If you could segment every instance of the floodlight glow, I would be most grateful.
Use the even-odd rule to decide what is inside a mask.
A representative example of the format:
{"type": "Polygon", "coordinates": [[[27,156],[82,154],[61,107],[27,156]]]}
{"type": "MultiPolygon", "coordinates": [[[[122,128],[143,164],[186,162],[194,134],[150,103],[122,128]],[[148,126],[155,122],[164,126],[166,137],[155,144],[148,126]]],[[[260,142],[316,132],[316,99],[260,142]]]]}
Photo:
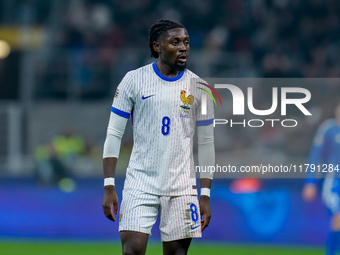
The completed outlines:
{"type": "Polygon", "coordinates": [[[6,41],[2,40],[0,40],[0,59],[2,59],[6,58],[9,54],[11,50],[10,46],[6,41]]]}

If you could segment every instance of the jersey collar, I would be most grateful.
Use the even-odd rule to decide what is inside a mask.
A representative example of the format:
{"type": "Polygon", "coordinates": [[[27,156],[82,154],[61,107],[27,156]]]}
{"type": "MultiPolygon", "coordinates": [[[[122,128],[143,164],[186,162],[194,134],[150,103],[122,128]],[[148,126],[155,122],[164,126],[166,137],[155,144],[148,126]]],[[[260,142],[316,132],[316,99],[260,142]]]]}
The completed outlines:
{"type": "Polygon", "coordinates": [[[177,76],[173,77],[167,77],[160,73],[160,72],[157,67],[156,63],[157,61],[152,64],[152,65],[155,72],[160,78],[166,81],[170,81],[170,82],[179,80],[183,75],[184,73],[184,71],[181,71],[177,76]]]}

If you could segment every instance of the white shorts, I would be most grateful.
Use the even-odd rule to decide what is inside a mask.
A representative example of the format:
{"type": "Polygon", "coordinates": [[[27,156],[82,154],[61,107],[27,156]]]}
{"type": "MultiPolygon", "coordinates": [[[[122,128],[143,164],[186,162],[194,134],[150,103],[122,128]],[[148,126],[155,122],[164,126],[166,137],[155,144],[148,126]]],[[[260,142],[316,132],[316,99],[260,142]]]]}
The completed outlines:
{"type": "Polygon", "coordinates": [[[139,190],[131,189],[124,189],[119,218],[119,231],[130,230],[145,233],[151,235],[151,230],[157,219],[158,213],[160,211],[160,226],[161,240],[164,242],[177,240],[186,238],[201,237],[201,222],[199,206],[197,196],[192,195],[178,196],[160,196],[149,194],[139,190]]]}

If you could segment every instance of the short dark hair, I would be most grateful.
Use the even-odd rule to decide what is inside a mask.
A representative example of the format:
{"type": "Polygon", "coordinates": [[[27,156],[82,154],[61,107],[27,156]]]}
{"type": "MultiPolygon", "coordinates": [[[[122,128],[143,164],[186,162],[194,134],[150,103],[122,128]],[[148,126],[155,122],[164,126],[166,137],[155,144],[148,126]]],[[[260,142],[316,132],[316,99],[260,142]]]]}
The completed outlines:
{"type": "Polygon", "coordinates": [[[149,45],[151,52],[151,57],[158,58],[158,54],[153,48],[153,42],[157,41],[161,35],[169,30],[176,28],[185,28],[180,22],[172,20],[160,19],[152,25],[149,31],[149,45]]]}

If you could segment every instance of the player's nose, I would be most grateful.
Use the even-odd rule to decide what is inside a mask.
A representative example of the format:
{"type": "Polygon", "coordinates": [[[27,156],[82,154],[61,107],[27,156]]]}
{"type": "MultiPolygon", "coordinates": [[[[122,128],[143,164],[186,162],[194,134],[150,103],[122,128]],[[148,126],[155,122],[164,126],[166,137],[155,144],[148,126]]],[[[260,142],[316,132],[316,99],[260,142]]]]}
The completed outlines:
{"type": "Polygon", "coordinates": [[[188,47],[184,42],[180,42],[182,43],[179,43],[179,50],[184,51],[188,51],[188,47]]]}

